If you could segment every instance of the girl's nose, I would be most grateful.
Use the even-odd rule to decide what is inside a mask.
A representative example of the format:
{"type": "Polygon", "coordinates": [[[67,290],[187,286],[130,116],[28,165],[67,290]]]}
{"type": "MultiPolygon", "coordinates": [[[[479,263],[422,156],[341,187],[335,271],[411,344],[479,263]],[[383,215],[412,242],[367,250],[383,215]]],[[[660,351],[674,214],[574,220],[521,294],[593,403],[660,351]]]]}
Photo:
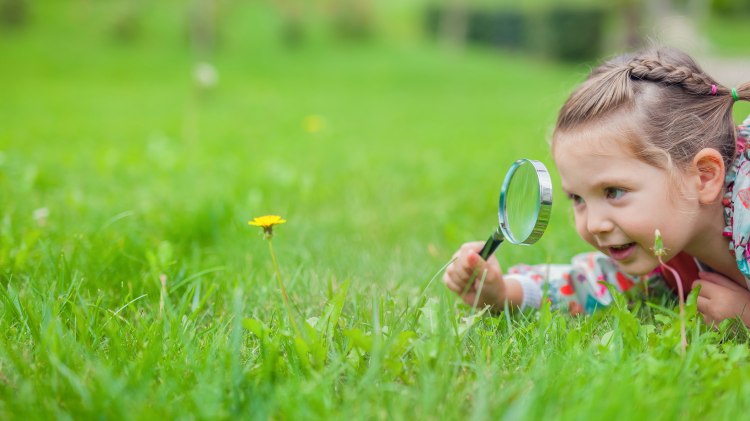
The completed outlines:
{"type": "Polygon", "coordinates": [[[589,208],[587,213],[587,228],[588,232],[595,235],[604,233],[612,231],[614,228],[614,224],[611,220],[605,213],[600,210],[594,209],[589,208]]]}

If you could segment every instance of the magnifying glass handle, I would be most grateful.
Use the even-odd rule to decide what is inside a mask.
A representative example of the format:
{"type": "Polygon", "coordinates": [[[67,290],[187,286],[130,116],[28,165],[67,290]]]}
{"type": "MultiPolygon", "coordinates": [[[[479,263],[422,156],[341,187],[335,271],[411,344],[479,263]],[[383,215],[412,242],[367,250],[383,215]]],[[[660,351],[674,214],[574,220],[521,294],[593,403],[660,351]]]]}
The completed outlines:
{"type": "Polygon", "coordinates": [[[492,235],[491,235],[479,253],[480,256],[486,261],[494,252],[500,244],[504,241],[504,237],[498,228],[492,235]]]}

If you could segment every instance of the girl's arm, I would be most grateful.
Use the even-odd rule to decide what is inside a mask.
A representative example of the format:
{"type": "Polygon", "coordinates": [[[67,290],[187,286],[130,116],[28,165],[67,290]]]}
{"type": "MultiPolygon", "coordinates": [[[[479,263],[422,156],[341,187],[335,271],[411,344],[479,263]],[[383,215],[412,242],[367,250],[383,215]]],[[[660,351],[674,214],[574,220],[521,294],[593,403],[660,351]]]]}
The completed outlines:
{"type": "Polygon", "coordinates": [[[609,306],[613,300],[606,285],[610,285],[618,291],[625,292],[648,281],[649,287],[662,289],[667,288],[662,278],[658,273],[644,277],[635,277],[620,272],[614,262],[607,256],[597,251],[576,255],[570,264],[564,265],[556,264],[534,265],[517,265],[510,268],[505,276],[506,281],[516,281],[522,286],[524,307],[533,307],[538,308],[545,293],[553,308],[568,310],[571,314],[590,313],[600,307],[609,306]]]}
{"type": "Polygon", "coordinates": [[[447,287],[458,294],[467,305],[483,307],[491,306],[494,311],[503,311],[506,302],[511,308],[538,308],[545,295],[554,308],[568,310],[571,314],[590,313],[597,308],[607,306],[613,301],[606,284],[610,284],[618,291],[625,292],[647,280],[650,288],[667,289],[661,274],[656,273],[646,277],[633,277],[618,271],[613,261],[607,256],[599,252],[584,253],[575,256],[570,264],[517,265],[510,268],[507,274],[503,274],[499,264],[494,257],[485,261],[478,255],[484,242],[472,242],[464,244],[454,255],[452,263],[446,268],[443,279],[447,287]]]}

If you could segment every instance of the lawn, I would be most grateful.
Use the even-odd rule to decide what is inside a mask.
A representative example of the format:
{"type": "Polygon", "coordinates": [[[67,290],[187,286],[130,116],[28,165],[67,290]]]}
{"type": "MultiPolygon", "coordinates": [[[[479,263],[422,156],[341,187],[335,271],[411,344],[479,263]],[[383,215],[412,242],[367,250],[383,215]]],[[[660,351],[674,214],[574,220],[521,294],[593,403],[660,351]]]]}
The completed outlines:
{"type": "MultiPolygon", "coordinates": [[[[747,332],[731,322],[714,331],[705,327],[688,304],[688,352],[679,353],[679,321],[672,301],[661,298],[634,305],[620,295],[614,308],[577,319],[549,310],[493,317],[461,304],[440,282],[440,271],[461,242],[486,238],[495,227],[497,194],[505,170],[518,157],[536,158],[552,166],[546,143],[559,106],[590,66],[556,64],[515,54],[483,50],[447,51],[413,36],[400,41],[331,42],[317,35],[293,49],[278,46],[272,12],[260,6],[238,7],[230,16],[213,60],[219,79],[213,88],[199,88],[192,79],[196,58],[187,44],[179,16],[164,6],[148,16],[141,37],[119,43],[108,33],[105,6],[75,7],[48,4],[26,30],[2,33],[0,40],[0,413],[2,419],[522,419],[639,419],[734,419],[750,406],[750,355],[747,332]],[[272,242],[292,307],[293,324],[282,299],[266,239],[247,221],[263,214],[281,214],[288,222],[275,228],[272,242]]],[[[574,233],[566,200],[557,187],[552,219],[546,236],[534,247],[504,245],[497,253],[502,264],[564,262],[588,247],[574,233]]]]}

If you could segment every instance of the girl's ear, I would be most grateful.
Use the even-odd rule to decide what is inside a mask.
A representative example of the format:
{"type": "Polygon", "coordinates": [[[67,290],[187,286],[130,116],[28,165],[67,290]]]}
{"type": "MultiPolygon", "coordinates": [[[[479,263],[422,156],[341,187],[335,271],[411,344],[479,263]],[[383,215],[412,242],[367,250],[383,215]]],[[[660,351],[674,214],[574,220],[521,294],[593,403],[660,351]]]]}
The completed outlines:
{"type": "Polygon", "coordinates": [[[708,204],[718,201],[723,193],[724,186],[725,172],[724,162],[722,156],[716,149],[710,148],[704,148],[696,154],[693,160],[694,167],[698,172],[699,179],[698,194],[698,198],[701,204],[708,204]]]}

